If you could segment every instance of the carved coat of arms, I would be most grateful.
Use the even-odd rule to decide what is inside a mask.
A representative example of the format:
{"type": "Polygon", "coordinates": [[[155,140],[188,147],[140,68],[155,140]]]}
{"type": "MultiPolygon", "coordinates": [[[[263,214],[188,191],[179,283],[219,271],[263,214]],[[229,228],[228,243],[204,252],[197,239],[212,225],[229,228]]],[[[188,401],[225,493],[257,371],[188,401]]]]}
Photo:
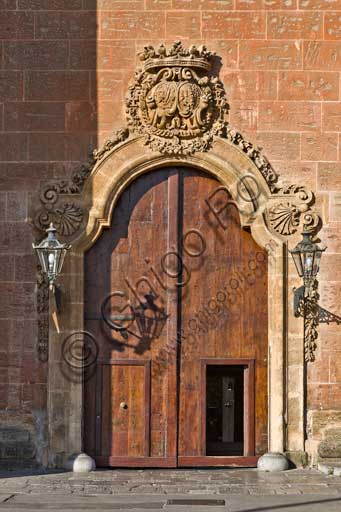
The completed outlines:
{"type": "Polygon", "coordinates": [[[139,56],[144,68],[136,71],[135,78],[129,87],[126,102],[128,122],[131,131],[144,135],[146,143],[153,149],[157,151],[171,153],[192,153],[196,151],[204,151],[208,149],[214,135],[219,135],[225,126],[224,115],[228,107],[222,84],[217,77],[209,73],[214,55],[203,46],[185,49],[180,42],[175,42],[168,50],[163,44],[156,49],[147,45],[139,56]]]}

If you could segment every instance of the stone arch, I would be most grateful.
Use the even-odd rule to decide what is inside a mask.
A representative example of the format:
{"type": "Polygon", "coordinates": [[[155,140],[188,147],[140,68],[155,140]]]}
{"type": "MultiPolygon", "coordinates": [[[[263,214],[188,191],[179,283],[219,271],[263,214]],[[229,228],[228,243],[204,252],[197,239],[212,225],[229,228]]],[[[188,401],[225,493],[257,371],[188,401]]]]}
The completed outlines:
{"type": "MultiPolygon", "coordinates": [[[[285,448],[285,430],[284,426],[285,408],[285,377],[284,346],[286,335],[285,320],[286,310],[283,299],[287,283],[286,243],[284,235],[297,230],[301,214],[310,217],[316,215],[309,209],[313,198],[304,188],[294,185],[284,187],[274,186],[273,181],[269,182],[256,164],[242,149],[226,139],[216,138],[210,152],[198,152],[191,155],[165,155],[147,150],[143,144],[141,137],[133,137],[113,145],[88,172],[88,176],[76,191],[71,186],[74,181],[50,183],[43,188],[41,195],[42,208],[35,214],[35,219],[40,219],[40,227],[60,212],[70,212],[73,207],[76,214],[67,225],[72,233],[66,236],[62,229],[63,223],[59,223],[59,231],[72,242],[72,250],[67,259],[60,281],[62,292],[62,306],[58,320],[58,330],[51,321],[48,335],[49,345],[49,375],[48,390],[50,445],[50,463],[59,465],[72,453],[82,451],[83,392],[81,375],[71,375],[61,352],[63,341],[69,336],[84,329],[83,310],[83,297],[84,283],[83,260],[85,251],[94,244],[103,229],[109,225],[116,202],[125,188],[140,175],[161,167],[175,165],[195,167],[216,177],[221,184],[227,188],[240,208],[242,226],[249,228],[255,241],[270,253],[271,259],[268,274],[268,295],[269,317],[268,325],[269,359],[269,397],[276,395],[277,399],[269,402],[269,450],[283,452],[285,448]],[[242,199],[238,193],[237,186],[245,176],[257,186],[257,204],[247,199],[242,199]],[[62,390],[66,417],[56,415],[62,390]],[[281,221],[283,206],[287,209],[286,222],[281,221]],[[51,201],[44,203],[46,196],[53,200],[51,209],[51,201]],[[81,211],[82,221],[77,220],[81,211]]],[[[250,199],[253,193],[249,189],[250,199]]]]}

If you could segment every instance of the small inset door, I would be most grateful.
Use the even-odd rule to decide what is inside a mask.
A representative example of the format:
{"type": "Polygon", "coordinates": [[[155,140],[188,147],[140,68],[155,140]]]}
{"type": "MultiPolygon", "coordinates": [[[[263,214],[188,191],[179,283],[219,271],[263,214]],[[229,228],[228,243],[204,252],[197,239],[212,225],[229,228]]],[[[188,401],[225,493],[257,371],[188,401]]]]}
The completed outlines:
{"type": "Polygon", "coordinates": [[[244,455],[244,406],[244,373],[245,367],[234,365],[206,365],[206,456],[240,456],[244,455]]]}
{"type": "Polygon", "coordinates": [[[218,359],[210,360],[202,360],[202,390],[204,391],[205,407],[202,403],[202,442],[205,446],[206,457],[228,457],[255,456],[255,444],[254,435],[255,431],[254,396],[254,360],[238,360],[218,359]]]}

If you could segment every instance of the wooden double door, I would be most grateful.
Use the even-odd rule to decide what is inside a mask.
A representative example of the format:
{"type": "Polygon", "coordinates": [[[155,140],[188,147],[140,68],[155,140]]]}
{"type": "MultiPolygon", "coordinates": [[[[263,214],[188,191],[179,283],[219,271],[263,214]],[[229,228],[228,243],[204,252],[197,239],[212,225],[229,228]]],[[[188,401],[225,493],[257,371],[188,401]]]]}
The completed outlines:
{"type": "Polygon", "coordinates": [[[162,467],[242,464],[251,465],[267,448],[267,255],[240,225],[238,208],[230,201],[228,192],[211,176],[190,168],[162,168],[139,177],[122,194],[114,210],[110,228],[104,230],[101,236],[85,257],[85,327],[99,346],[97,361],[85,370],[84,423],[85,450],[101,466],[162,467]]]}

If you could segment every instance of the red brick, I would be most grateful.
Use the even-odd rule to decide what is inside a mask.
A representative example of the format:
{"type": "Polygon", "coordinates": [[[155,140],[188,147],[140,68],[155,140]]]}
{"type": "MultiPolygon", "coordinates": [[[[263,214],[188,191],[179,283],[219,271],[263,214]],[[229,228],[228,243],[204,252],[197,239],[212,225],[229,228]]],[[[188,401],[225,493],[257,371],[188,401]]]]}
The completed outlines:
{"type": "Polygon", "coordinates": [[[13,192],[7,192],[7,221],[24,221],[27,217],[27,193],[22,191],[20,192],[13,192]]]}
{"type": "Polygon", "coordinates": [[[41,362],[37,359],[37,355],[36,351],[28,352],[29,351],[23,353],[22,376],[22,383],[27,384],[32,383],[37,384],[39,383],[44,384],[46,381],[47,365],[41,364],[41,362]]]}
{"type": "Polygon", "coordinates": [[[33,13],[22,12],[14,11],[3,11],[0,17],[0,39],[9,40],[7,39],[16,40],[27,39],[34,38],[34,17],[33,13]]]}
{"type": "Polygon", "coordinates": [[[303,64],[305,69],[313,69],[335,71],[341,71],[341,42],[317,41],[304,41],[304,62],[303,64]]]}
{"type": "Polygon", "coordinates": [[[262,130],[268,130],[299,131],[313,131],[320,128],[321,122],[321,106],[319,103],[305,102],[261,102],[259,106],[259,128],[262,130]]]}
{"type": "Polygon", "coordinates": [[[124,112],[122,108],[120,113],[118,109],[118,102],[102,101],[98,103],[98,124],[99,130],[107,130],[111,132],[118,128],[122,126],[125,121],[124,112]]]}
{"type": "Polygon", "coordinates": [[[95,131],[97,127],[97,114],[96,107],[94,103],[86,102],[78,102],[75,101],[66,103],[66,131],[95,131]]]}
{"type": "Polygon", "coordinates": [[[334,72],[300,71],[285,71],[279,73],[279,99],[294,100],[318,100],[322,101],[327,100],[338,100],[339,96],[339,74],[334,72]]]}
{"type": "Polygon", "coordinates": [[[19,256],[15,256],[15,281],[34,281],[37,265],[37,259],[35,254],[29,253],[31,254],[27,254],[19,256]]]}
{"type": "Polygon", "coordinates": [[[70,41],[70,67],[73,69],[86,69],[90,70],[95,69],[101,70],[126,69],[128,68],[132,70],[134,69],[135,61],[135,45],[133,41],[121,41],[99,42],[97,44],[97,49],[94,41],[70,41]]]}
{"type": "Polygon", "coordinates": [[[325,15],[324,34],[324,38],[328,40],[337,40],[341,39],[341,12],[326,12],[325,15]]]}
{"type": "Polygon", "coordinates": [[[25,133],[5,133],[7,132],[1,134],[0,139],[0,153],[2,161],[18,161],[27,160],[27,153],[28,149],[27,136],[25,133]]]}
{"type": "Polygon", "coordinates": [[[324,131],[341,131],[341,102],[335,103],[327,103],[323,104],[322,109],[323,107],[322,114],[322,127],[324,131]]]}
{"type": "Polygon", "coordinates": [[[236,71],[222,75],[222,78],[225,88],[229,100],[235,100],[276,99],[277,95],[277,72],[261,71],[236,71]]]}
{"type": "Polygon", "coordinates": [[[151,38],[165,37],[165,17],[163,12],[154,11],[152,17],[149,12],[139,12],[127,11],[107,12],[100,12],[100,39],[140,39],[147,40],[151,38]]]}
{"type": "Polygon", "coordinates": [[[297,183],[297,176],[299,176],[299,182],[304,184],[309,190],[316,190],[316,184],[317,164],[312,162],[291,161],[289,159],[281,161],[276,161],[272,160],[271,162],[283,181],[289,183],[297,183]]]}
{"type": "Polygon", "coordinates": [[[47,180],[47,178],[51,177],[51,173],[47,164],[45,163],[28,163],[24,162],[8,163],[0,162],[0,190],[4,190],[8,191],[13,190],[21,190],[34,191],[36,192],[40,185],[40,180],[47,180]]]}
{"type": "Polygon", "coordinates": [[[146,9],[157,10],[167,9],[171,9],[172,7],[172,0],[146,0],[145,3],[146,9]]]}
{"type": "Polygon", "coordinates": [[[166,29],[167,37],[171,38],[180,39],[190,39],[197,38],[201,37],[201,17],[200,13],[194,12],[166,12],[166,29]]]}
{"type": "Polygon", "coordinates": [[[234,5],[233,4],[233,0],[173,0],[173,9],[196,10],[196,9],[215,10],[220,10],[233,9],[234,5]]]}
{"type": "Polygon", "coordinates": [[[294,69],[301,68],[301,43],[297,41],[296,42],[288,41],[271,41],[240,41],[240,69],[294,69]]]}
{"type": "Polygon", "coordinates": [[[17,8],[17,0],[0,0],[0,10],[16,10],[17,8]]]}
{"type": "Polygon", "coordinates": [[[258,9],[277,10],[281,9],[284,10],[297,9],[297,0],[236,0],[236,9],[258,9]]]}
{"type": "Polygon", "coordinates": [[[283,12],[276,12],[268,13],[267,23],[268,31],[268,37],[275,39],[316,39],[321,38],[323,26],[323,13],[319,12],[304,12],[296,11],[295,13],[283,12]]]}
{"type": "Polygon", "coordinates": [[[227,12],[211,12],[203,11],[203,26],[202,30],[204,39],[210,38],[225,39],[231,38],[236,39],[240,38],[245,39],[260,39],[265,37],[265,14],[262,12],[241,12],[243,11],[235,12],[231,11],[227,12]]]}
{"type": "Polygon", "coordinates": [[[36,39],[66,39],[70,38],[79,39],[96,39],[96,25],[97,27],[96,16],[91,12],[41,12],[36,14],[36,39]]]}
{"type": "MultiPolygon", "coordinates": [[[[17,253],[30,253],[32,249],[32,235],[30,226],[24,223],[16,222],[7,222],[5,223],[0,223],[0,245],[2,253],[10,254],[14,252],[17,253]]],[[[0,314],[3,318],[5,316],[0,314]]],[[[4,298],[7,296],[4,294],[4,298]]],[[[8,317],[12,317],[9,314],[8,317]]],[[[1,295],[0,298],[1,301],[1,295]]]]}
{"type": "MultiPolygon", "coordinates": [[[[6,282],[15,280],[14,279],[14,258],[9,258],[8,255],[1,255],[0,253],[0,281],[6,281],[6,282]]],[[[0,323],[1,334],[2,332],[2,337],[4,336],[4,332],[2,329],[2,327],[0,323]]]]}
{"type": "Polygon", "coordinates": [[[62,160],[85,161],[87,158],[89,153],[92,148],[91,134],[77,133],[55,133],[52,138],[50,134],[40,133],[29,134],[28,153],[28,159],[34,161],[64,161],[62,160]]]}
{"type": "Polygon", "coordinates": [[[22,391],[22,404],[23,408],[27,408],[30,412],[32,408],[36,410],[40,409],[41,411],[47,407],[47,390],[45,384],[39,384],[35,383],[28,386],[24,384],[22,391]]]}
{"type": "Polygon", "coordinates": [[[298,133],[294,133],[258,132],[256,138],[252,141],[258,146],[262,147],[263,151],[270,160],[285,160],[285,161],[298,159],[300,155],[300,137],[298,133]]]}
{"type": "Polygon", "coordinates": [[[230,106],[230,119],[231,125],[240,130],[245,130],[251,132],[257,130],[258,120],[258,107],[256,102],[247,102],[233,101],[230,106]]]}
{"type": "Polygon", "coordinates": [[[23,73],[19,71],[0,70],[0,102],[10,101],[23,99],[23,73]]]}
{"type": "Polygon", "coordinates": [[[325,191],[341,191],[341,162],[327,162],[325,163],[320,163],[318,166],[318,178],[317,182],[318,190],[325,191]]]}
{"type": "Polygon", "coordinates": [[[65,100],[87,100],[90,96],[90,86],[89,73],[85,71],[33,71],[27,73],[25,81],[25,98],[29,100],[52,100],[56,101],[65,100]]]}
{"type": "Polygon", "coordinates": [[[6,217],[6,212],[7,196],[5,192],[0,192],[0,220],[4,220],[6,217]]]}
{"type": "Polygon", "coordinates": [[[310,133],[302,133],[301,138],[301,158],[305,160],[318,161],[325,161],[337,160],[338,138],[337,134],[333,133],[324,133],[320,134],[310,133]]]}
{"type": "Polygon", "coordinates": [[[77,10],[82,9],[82,0],[18,0],[18,9],[21,10],[34,10],[32,11],[41,10],[47,11],[58,10],[62,11],[65,10],[77,10]]]}
{"type": "MultiPolygon", "coordinates": [[[[238,41],[234,40],[214,40],[212,41],[208,40],[202,41],[211,51],[215,51],[217,55],[221,58],[221,64],[223,65],[223,69],[233,69],[237,68],[238,60],[238,41]]],[[[216,70],[219,72],[219,69],[216,70]]]]}
{"type": "Polygon", "coordinates": [[[298,0],[299,2],[299,8],[301,9],[314,10],[341,10],[341,0],[298,0]]]}
{"type": "MultiPolygon", "coordinates": [[[[322,264],[319,273],[319,281],[341,281],[341,254],[329,254],[327,250],[323,255],[322,264]]],[[[323,348],[327,351],[327,346],[323,348]]],[[[338,349],[341,350],[341,344],[338,349]]]]}
{"type": "MultiPolygon", "coordinates": [[[[0,386],[0,406],[2,409],[6,409],[8,405],[8,384],[4,383],[1,383],[0,386]]],[[[4,371],[5,372],[7,372],[7,368],[2,368],[0,373],[4,371]]]]}
{"type": "Polygon", "coordinates": [[[64,130],[65,122],[65,107],[64,103],[50,102],[14,102],[5,104],[5,129],[12,131],[51,131],[60,131],[64,130]]]}
{"type": "Polygon", "coordinates": [[[308,365],[308,379],[309,383],[316,383],[320,384],[325,383],[329,383],[330,380],[329,375],[329,355],[324,353],[321,354],[323,355],[319,355],[314,362],[314,365],[308,365]]]}
{"type": "Polygon", "coordinates": [[[105,10],[109,10],[113,11],[118,10],[144,10],[144,0],[84,0],[84,9],[94,10],[96,11],[105,10]]]}
{"type": "Polygon", "coordinates": [[[91,95],[92,99],[98,98],[98,101],[114,101],[117,105],[118,111],[124,103],[124,98],[126,91],[128,88],[128,83],[131,77],[130,74],[118,71],[100,71],[96,73],[92,73],[91,78],[91,95]]]}
{"type": "Polygon", "coordinates": [[[8,69],[52,69],[56,70],[68,67],[68,41],[47,41],[43,43],[36,41],[11,41],[4,43],[4,67],[8,69]]]}

